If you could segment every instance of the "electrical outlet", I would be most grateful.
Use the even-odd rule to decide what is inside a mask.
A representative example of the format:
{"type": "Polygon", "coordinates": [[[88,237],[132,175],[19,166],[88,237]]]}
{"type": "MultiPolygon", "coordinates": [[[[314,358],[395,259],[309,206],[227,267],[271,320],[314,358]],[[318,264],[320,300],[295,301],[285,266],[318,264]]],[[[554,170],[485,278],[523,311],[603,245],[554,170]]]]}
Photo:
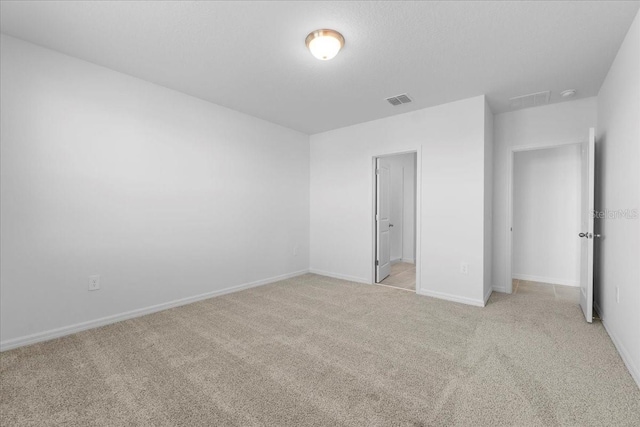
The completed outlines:
{"type": "Polygon", "coordinates": [[[620,301],[620,295],[619,288],[620,287],[616,286],[616,302],[619,303],[620,301]]]}
{"type": "Polygon", "coordinates": [[[99,275],[91,275],[93,276],[89,276],[89,280],[88,289],[90,291],[100,290],[100,279],[99,275]]]}
{"type": "Polygon", "coordinates": [[[468,275],[469,271],[469,267],[467,263],[461,262],[460,265],[460,273],[466,275],[468,275]]]}

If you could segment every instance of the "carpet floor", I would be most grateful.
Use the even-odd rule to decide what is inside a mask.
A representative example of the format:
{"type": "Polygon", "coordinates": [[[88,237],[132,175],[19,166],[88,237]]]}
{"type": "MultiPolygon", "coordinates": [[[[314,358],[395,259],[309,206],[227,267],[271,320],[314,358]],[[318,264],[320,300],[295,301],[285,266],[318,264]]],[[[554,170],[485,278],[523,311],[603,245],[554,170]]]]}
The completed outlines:
{"type": "Polygon", "coordinates": [[[624,365],[601,323],[585,324],[579,307],[573,302],[534,292],[511,295],[494,293],[485,309],[438,300],[382,286],[363,285],[309,274],[284,281],[191,304],[39,344],[4,352],[0,356],[0,426],[117,426],[121,425],[178,426],[195,425],[218,426],[393,426],[636,426],[640,425],[640,392],[624,365]]]}

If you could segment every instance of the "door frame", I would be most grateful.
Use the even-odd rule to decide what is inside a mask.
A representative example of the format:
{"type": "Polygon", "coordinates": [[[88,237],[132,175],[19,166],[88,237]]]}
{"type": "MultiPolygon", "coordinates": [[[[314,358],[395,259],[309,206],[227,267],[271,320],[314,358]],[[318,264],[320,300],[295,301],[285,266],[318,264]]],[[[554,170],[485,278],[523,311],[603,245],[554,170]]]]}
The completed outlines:
{"type": "Polygon", "coordinates": [[[378,152],[371,157],[371,185],[370,189],[371,199],[371,207],[372,211],[371,216],[371,246],[372,251],[371,258],[371,271],[372,275],[371,284],[376,285],[376,217],[376,171],[377,167],[376,160],[380,158],[412,153],[416,155],[415,186],[415,250],[416,280],[416,287],[415,292],[419,294],[422,290],[421,281],[421,228],[422,206],[421,198],[422,190],[422,145],[417,146],[405,149],[378,152]]]}
{"type": "Polygon", "coordinates": [[[507,210],[506,233],[506,265],[505,292],[509,294],[513,292],[512,264],[513,236],[512,230],[513,218],[513,209],[514,171],[513,166],[515,154],[521,152],[550,149],[574,145],[581,145],[584,141],[578,142],[570,142],[555,144],[532,145],[520,146],[514,146],[510,147],[507,162],[507,210]]]}

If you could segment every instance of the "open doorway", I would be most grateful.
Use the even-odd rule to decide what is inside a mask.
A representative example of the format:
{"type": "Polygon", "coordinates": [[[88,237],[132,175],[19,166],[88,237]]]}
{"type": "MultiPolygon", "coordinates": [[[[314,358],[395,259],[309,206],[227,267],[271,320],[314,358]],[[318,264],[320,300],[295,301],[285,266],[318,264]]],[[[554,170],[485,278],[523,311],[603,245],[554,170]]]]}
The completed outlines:
{"type": "Polygon", "coordinates": [[[581,249],[579,236],[581,225],[581,144],[570,144],[561,146],[515,152],[513,156],[512,255],[512,293],[521,294],[533,293],[559,299],[569,300],[578,304],[580,299],[580,281],[581,249]]]}
{"type": "Polygon", "coordinates": [[[375,158],[375,205],[374,213],[375,235],[374,241],[375,267],[375,283],[400,289],[416,291],[416,232],[417,159],[416,152],[407,153],[382,156],[375,158]]]}
{"type": "MultiPolygon", "coordinates": [[[[557,261],[553,256],[554,250],[561,246],[557,240],[561,235],[566,245],[565,249],[573,257],[578,253],[578,290],[566,289],[575,282],[575,277],[567,284],[552,284],[554,297],[558,298],[558,289],[569,292],[569,298],[574,299],[577,292],[580,307],[587,322],[593,322],[593,288],[595,239],[602,237],[594,231],[595,149],[595,128],[589,128],[588,137],[583,143],[557,146],[513,147],[508,160],[508,193],[507,250],[506,289],[507,293],[521,293],[525,290],[533,292],[542,291],[551,296],[551,288],[542,286],[547,282],[558,280],[548,268],[557,261]],[[559,150],[566,150],[565,154],[573,166],[565,164],[554,172],[541,169],[527,178],[534,186],[546,182],[546,189],[543,193],[556,194],[555,198],[547,200],[525,201],[525,205],[515,206],[524,202],[516,200],[521,189],[516,189],[520,166],[516,165],[516,156],[522,152],[534,152],[534,156],[558,155],[559,150]],[[528,254],[529,259],[539,257],[546,261],[546,269],[540,277],[537,273],[531,274],[529,286],[516,277],[523,272],[513,270],[521,267],[514,264],[514,257],[523,241],[517,235],[522,232],[522,227],[528,227],[532,239],[538,241],[538,249],[528,254]],[[514,219],[516,211],[529,213],[531,217],[539,219],[560,219],[564,216],[569,216],[572,224],[554,225],[533,223],[525,224],[514,219]],[[576,194],[578,201],[577,223],[569,211],[561,211],[562,206],[575,206],[572,194],[576,194]],[[561,181],[565,182],[564,191],[557,192],[561,181]],[[574,251],[573,243],[578,240],[578,250],[574,251]],[[578,162],[572,153],[578,154],[579,158],[578,162]],[[545,238],[546,244],[539,244],[545,238]],[[579,172],[575,173],[575,164],[579,172]]],[[[575,267],[569,264],[570,270],[575,272],[575,267]]]]}

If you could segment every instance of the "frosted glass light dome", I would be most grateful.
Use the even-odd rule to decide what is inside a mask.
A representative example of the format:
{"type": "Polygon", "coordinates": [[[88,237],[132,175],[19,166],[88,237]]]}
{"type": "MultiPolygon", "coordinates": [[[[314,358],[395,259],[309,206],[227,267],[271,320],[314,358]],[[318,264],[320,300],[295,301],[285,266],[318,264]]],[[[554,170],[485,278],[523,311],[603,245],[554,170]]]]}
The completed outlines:
{"type": "Polygon", "coordinates": [[[314,31],[307,36],[306,40],[306,44],[313,56],[321,60],[330,60],[336,56],[345,43],[344,38],[341,34],[334,30],[326,29],[314,31]]]}

